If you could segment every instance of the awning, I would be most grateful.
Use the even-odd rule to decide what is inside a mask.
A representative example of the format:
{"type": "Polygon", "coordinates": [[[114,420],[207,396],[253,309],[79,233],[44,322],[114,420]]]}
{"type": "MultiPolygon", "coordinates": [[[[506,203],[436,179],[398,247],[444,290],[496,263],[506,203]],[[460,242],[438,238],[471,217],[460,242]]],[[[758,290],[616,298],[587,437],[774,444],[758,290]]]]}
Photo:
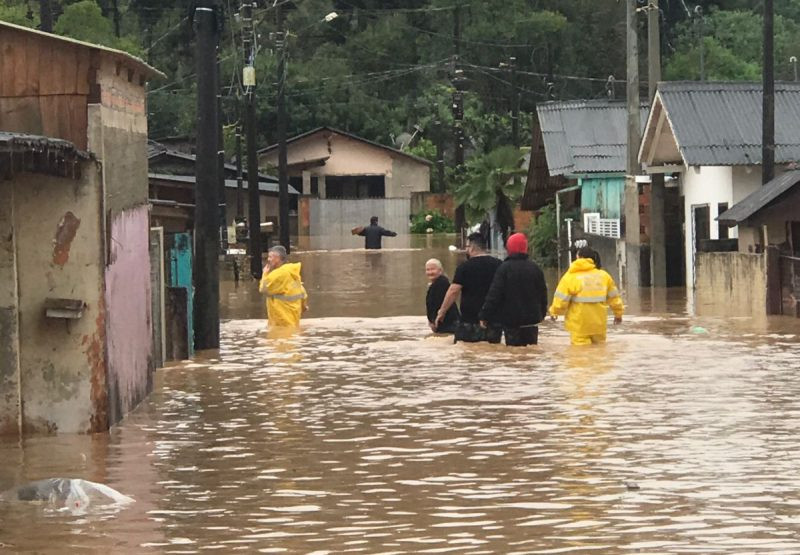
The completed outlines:
{"type": "Polygon", "coordinates": [[[800,170],[793,170],[776,177],[717,217],[718,222],[731,226],[735,226],[745,221],[770,204],[783,194],[787,192],[800,182],[800,170]]]}

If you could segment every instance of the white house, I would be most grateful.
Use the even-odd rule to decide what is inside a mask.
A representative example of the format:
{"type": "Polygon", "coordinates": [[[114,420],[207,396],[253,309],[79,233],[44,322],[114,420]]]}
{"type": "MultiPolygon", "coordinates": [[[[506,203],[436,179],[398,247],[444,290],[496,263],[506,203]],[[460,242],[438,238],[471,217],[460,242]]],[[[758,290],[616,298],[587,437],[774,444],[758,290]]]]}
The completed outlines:
{"type": "MultiPolygon", "coordinates": [[[[678,176],[683,205],[683,221],[667,221],[666,226],[681,226],[684,237],[686,281],[688,288],[696,285],[696,260],[698,251],[746,250],[746,246],[738,245],[738,229],[716,222],[717,217],[761,187],[762,86],[752,83],[664,82],[659,84],[640,147],[639,159],[648,173],[664,173],[678,176]]],[[[783,173],[789,165],[800,158],[800,83],[777,83],[775,97],[776,145],[775,158],[777,175],[783,173]]]]}

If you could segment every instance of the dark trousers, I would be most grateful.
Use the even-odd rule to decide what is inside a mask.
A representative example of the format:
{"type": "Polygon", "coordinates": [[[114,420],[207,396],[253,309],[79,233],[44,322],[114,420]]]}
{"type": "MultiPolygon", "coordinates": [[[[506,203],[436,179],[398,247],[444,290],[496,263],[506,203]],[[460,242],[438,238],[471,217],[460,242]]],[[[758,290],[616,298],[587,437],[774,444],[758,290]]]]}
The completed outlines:
{"type": "Polygon", "coordinates": [[[476,342],[487,341],[491,343],[498,343],[502,335],[502,328],[491,323],[488,328],[483,328],[476,322],[468,322],[460,321],[456,328],[454,338],[454,343],[459,341],[468,342],[476,342]]]}
{"type": "Polygon", "coordinates": [[[536,345],[538,342],[538,325],[515,328],[503,328],[504,333],[507,346],[519,346],[536,345]]]}

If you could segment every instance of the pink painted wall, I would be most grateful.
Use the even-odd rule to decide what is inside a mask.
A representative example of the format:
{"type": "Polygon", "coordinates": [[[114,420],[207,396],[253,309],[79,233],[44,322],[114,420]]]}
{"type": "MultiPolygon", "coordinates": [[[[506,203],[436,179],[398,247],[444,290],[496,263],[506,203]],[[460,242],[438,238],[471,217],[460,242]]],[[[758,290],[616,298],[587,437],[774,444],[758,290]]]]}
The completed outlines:
{"type": "Polygon", "coordinates": [[[114,216],[109,224],[111,232],[109,265],[106,270],[107,336],[108,362],[109,424],[115,423],[138,405],[151,392],[154,368],[152,357],[150,269],[148,249],[149,215],[148,207],[144,205],[125,210],[114,216]]]}

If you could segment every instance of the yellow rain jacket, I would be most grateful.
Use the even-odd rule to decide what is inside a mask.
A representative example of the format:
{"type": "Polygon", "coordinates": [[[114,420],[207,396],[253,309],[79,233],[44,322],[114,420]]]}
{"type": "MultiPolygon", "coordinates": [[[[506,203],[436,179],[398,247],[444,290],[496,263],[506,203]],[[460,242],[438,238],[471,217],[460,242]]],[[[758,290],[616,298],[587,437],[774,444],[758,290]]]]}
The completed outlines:
{"type": "Polygon", "coordinates": [[[606,334],[608,309],[609,305],[616,316],[621,317],[624,311],[624,306],[613,279],[606,271],[596,268],[593,260],[589,258],[579,258],[573,262],[558,284],[549,313],[555,316],[566,314],[565,327],[570,333],[586,336],[606,334]]]}
{"type": "Polygon", "coordinates": [[[270,326],[289,327],[298,327],[307,297],[306,291],[301,280],[301,263],[285,263],[279,267],[263,275],[259,287],[260,292],[266,294],[266,299],[267,316],[270,326]]]}

